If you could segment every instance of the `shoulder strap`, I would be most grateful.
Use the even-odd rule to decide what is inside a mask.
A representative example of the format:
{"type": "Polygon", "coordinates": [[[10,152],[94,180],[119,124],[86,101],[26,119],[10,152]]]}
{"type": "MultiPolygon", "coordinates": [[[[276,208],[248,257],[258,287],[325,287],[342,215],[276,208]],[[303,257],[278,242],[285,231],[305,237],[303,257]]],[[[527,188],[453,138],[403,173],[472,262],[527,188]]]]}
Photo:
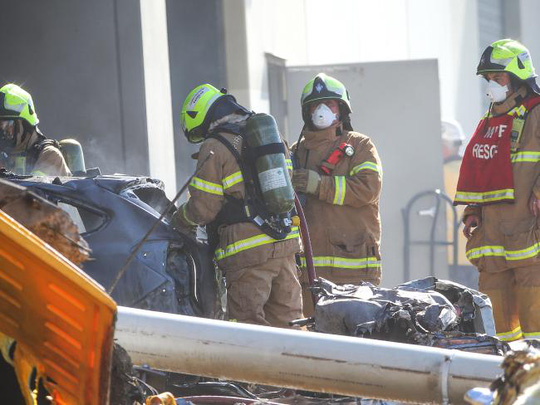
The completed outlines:
{"type": "Polygon", "coordinates": [[[286,148],[284,142],[280,142],[278,143],[274,143],[256,147],[254,148],[249,148],[247,155],[248,159],[255,160],[260,157],[265,155],[274,154],[281,154],[286,155],[286,148]]]}
{"type": "MultiPolygon", "coordinates": [[[[240,200],[235,201],[227,200],[222,209],[226,216],[234,217],[238,222],[243,222],[248,221],[254,224],[263,232],[273,238],[279,240],[283,239],[287,236],[288,232],[282,232],[271,227],[267,221],[268,216],[263,203],[260,199],[254,185],[254,180],[257,180],[250,167],[245,167],[241,153],[222,135],[216,132],[209,134],[208,138],[214,138],[221,142],[233,155],[236,159],[244,179],[245,193],[245,199],[239,204],[240,200]]],[[[242,148],[245,152],[246,146],[245,139],[242,148]]],[[[223,214],[217,216],[223,220],[223,214]]]]}
{"type": "Polygon", "coordinates": [[[56,140],[50,139],[44,137],[39,140],[29,149],[27,153],[26,164],[26,172],[31,173],[38,159],[40,154],[46,146],[53,146],[60,149],[60,144],[56,140]]]}
{"type": "Polygon", "coordinates": [[[216,132],[214,132],[209,134],[208,138],[212,138],[216,139],[222,143],[233,155],[237,161],[238,165],[239,165],[242,172],[242,174],[244,174],[243,165],[243,163],[240,152],[235,148],[229,140],[228,140],[222,135],[216,132]]]}

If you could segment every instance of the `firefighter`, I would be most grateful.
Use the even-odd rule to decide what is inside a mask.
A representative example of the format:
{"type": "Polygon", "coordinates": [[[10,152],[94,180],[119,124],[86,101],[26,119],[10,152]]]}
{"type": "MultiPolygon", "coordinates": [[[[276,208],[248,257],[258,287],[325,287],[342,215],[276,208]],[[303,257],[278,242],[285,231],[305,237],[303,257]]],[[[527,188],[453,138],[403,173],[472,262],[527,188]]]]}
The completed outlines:
{"type": "Polygon", "coordinates": [[[528,49],[516,40],[502,39],[485,48],[476,71],[487,81],[486,93],[491,102],[489,109],[480,122],[466,149],[461,167],[454,204],[467,205],[464,216],[464,233],[467,238],[466,256],[479,272],[479,289],[491,298],[498,337],[508,342],[522,338],[540,338],[540,257],[539,229],[540,197],[540,91],[535,79],[536,75],[528,49]]]}
{"type": "MultiPolygon", "coordinates": [[[[198,157],[197,171],[189,186],[190,199],[179,208],[173,219],[173,225],[179,228],[189,229],[199,225],[206,225],[210,244],[216,245],[215,258],[226,279],[229,318],[242,322],[288,328],[288,322],[302,317],[302,306],[301,289],[297,274],[295,255],[299,250],[299,232],[297,227],[292,227],[282,240],[277,240],[268,235],[253,221],[247,218],[244,210],[246,199],[255,200],[258,195],[248,195],[244,179],[251,162],[242,153],[247,122],[253,113],[237,103],[233,96],[208,84],[204,84],[191,91],[184,102],[181,114],[181,124],[185,135],[190,143],[202,143],[198,157]]],[[[289,177],[286,165],[281,173],[289,177]]],[[[258,218],[266,219],[262,212],[258,218]]],[[[288,179],[291,196],[293,191],[288,179]]]]}
{"type": "Polygon", "coordinates": [[[30,174],[38,176],[50,175],[55,176],[67,176],[72,175],[70,171],[56,141],[46,138],[37,127],[39,120],[30,94],[16,84],[8,84],[0,88],[0,153],[4,168],[17,174],[30,174]]]}
{"type": "MultiPolygon", "coordinates": [[[[294,163],[293,186],[297,192],[307,195],[304,208],[312,243],[314,265],[317,275],[339,284],[350,283],[357,284],[363,280],[378,286],[381,280],[381,261],[380,250],[381,224],[379,210],[379,201],[382,184],[382,166],[375,146],[368,136],[353,131],[350,119],[351,107],[348,92],[341,82],[321,72],[305,86],[301,98],[302,114],[304,125],[299,142],[293,145],[294,163]]],[[[302,279],[305,316],[311,315],[313,308],[304,271],[302,279]]]]}

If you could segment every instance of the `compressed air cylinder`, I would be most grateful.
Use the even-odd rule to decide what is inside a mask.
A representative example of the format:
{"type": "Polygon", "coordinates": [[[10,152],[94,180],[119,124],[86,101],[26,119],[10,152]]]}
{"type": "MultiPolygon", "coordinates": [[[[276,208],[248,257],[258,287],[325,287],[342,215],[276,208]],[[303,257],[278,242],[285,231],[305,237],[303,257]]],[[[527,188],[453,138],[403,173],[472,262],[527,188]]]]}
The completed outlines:
{"type": "MultiPolygon", "coordinates": [[[[272,153],[258,157],[255,162],[255,167],[259,182],[262,196],[265,203],[266,207],[271,214],[285,214],[292,210],[294,206],[294,194],[284,155],[283,153],[272,153]]],[[[261,114],[252,115],[246,123],[245,134],[246,141],[250,149],[255,150],[259,147],[274,144],[282,143],[275,120],[271,115],[261,114]]]]}
{"type": "Polygon", "coordinates": [[[59,141],[61,148],[62,153],[66,161],[67,166],[68,166],[72,173],[84,172],[86,171],[83,151],[81,144],[77,140],[73,139],[66,139],[59,141]]]}

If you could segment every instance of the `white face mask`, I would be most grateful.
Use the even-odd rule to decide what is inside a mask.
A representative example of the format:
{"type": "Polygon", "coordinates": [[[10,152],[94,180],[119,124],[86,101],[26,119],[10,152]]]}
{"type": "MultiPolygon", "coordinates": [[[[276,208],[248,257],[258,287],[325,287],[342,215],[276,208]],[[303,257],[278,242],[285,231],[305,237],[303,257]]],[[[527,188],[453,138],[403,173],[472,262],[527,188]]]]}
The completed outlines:
{"type": "Polygon", "coordinates": [[[321,102],[316,108],[313,112],[311,116],[312,121],[314,126],[318,129],[323,129],[327,128],[332,125],[337,118],[337,114],[333,113],[331,109],[325,104],[321,102]]]}
{"type": "Polygon", "coordinates": [[[491,80],[490,80],[486,89],[486,94],[491,100],[493,103],[504,101],[506,98],[507,93],[509,90],[508,85],[502,86],[495,81],[491,80]]]}

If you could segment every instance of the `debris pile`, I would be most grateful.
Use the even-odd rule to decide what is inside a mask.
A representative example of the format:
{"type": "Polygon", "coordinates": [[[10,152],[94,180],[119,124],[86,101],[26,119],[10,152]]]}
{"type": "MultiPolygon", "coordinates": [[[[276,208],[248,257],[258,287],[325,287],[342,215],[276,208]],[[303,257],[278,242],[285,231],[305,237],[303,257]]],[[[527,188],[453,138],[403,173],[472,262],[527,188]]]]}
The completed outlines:
{"type": "Polygon", "coordinates": [[[337,285],[319,277],[312,290],[320,297],[315,309],[313,329],[320,332],[370,338],[489,354],[503,355],[508,349],[508,345],[489,335],[494,335],[494,325],[489,298],[480,292],[450,281],[429,277],[399,285],[392,289],[376,287],[369,283],[363,283],[359,286],[351,285],[337,285]]]}
{"type": "Polygon", "coordinates": [[[0,209],[16,220],[75,264],[79,266],[89,258],[90,250],[87,243],[79,234],[79,230],[68,214],[51,203],[25,188],[0,178],[0,209]]]}

